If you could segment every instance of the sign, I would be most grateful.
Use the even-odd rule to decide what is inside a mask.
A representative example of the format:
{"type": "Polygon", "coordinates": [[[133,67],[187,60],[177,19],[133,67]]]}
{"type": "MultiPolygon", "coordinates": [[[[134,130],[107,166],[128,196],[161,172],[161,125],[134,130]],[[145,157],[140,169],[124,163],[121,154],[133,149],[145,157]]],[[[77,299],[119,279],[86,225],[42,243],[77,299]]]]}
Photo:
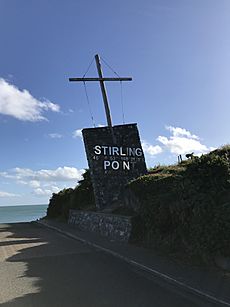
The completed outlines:
{"type": "Polygon", "coordinates": [[[96,145],[94,148],[94,152],[95,156],[92,158],[98,161],[101,155],[104,159],[105,158],[103,161],[103,166],[104,170],[112,169],[115,170],[132,170],[135,166],[135,162],[139,162],[144,160],[140,158],[144,156],[143,155],[142,149],[140,147],[136,148],[127,147],[107,146],[96,145]]]}
{"type": "Polygon", "coordinates": [[[124,125],[113,126],[112,130],[108,127],[92,128],[82,129],[83,137],[91,176],[97,208],[101,210],[109,208],[114,206],[120,194],[124,189],[125,185],[131,180],[147,173],[144,155],[141,145],[138,130],[136,124],[128,124],[124,125]]]}

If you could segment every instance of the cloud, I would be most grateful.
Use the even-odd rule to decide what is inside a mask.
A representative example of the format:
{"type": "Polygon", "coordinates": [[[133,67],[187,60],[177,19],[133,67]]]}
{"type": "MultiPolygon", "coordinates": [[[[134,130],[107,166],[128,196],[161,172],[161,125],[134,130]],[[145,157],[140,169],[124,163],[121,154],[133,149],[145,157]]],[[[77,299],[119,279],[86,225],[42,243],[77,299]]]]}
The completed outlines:
{"type": "MultiPolygon", "coordinates": [[[[82,132],[83,128],[81,129],[77,129],[73,131],[72,136],[74,138],[81,138],[83,141],[83,137],[82,132]]],[[[102,124],[98,124],[96,127],[100,128],[105,127],[106,127],[106,126],[102,124]]]]}
{"type": "MultiPolygon", "coordinates": [[[[30,189],[32,188],[31,194],[41,197],[42,196],[50,196],[54,193],[58,192],[67,186],[70,187],[75,187],[78,181],[82,179],[82,175],[85,170],[72,167],[63,166],[65,167],[59,167],[56,169],[51,170],[43,169],[37,171],[27,168],[20,168],[18,167],[4,172],[0,172],[0,177],[7,178],[16,181],[17,184],[21,184],[28,187],[30,189]]],[[[0,192],[0,197],[12,196],[14,195],[4,192],[0,192]]]]}
{"type": "Polygon", "coordinates": [[[2,191],[0,191],[0,197],[12,197],[19,196],[15,194],[2,191]]]}
{"type": "Polygon", "coordinates": [[[44,111],[48,111],[59,112],[60,110],[59,105],[53,103],[48,100],[44,99],[43,101],[37,99],[32,96],[29,91],[25,89],[23,90],[18,89],[17,87],[9,83],[5,79],[0,78],[0,113],[6,115],[11,116],[18,119],[18,120],[35,122],[37,121],[46,120],[46,118],[42,115],[44,111]]]}
{"type": "Polygon", "coordinates": [[[168,150],[172,153],[177,155],[181,154],[182,155],[188,153],[194,152],[197,155],[207,153],[214,149],[214,147],[209,147],[201,143],[200,138],[189,131],[183,128],[168,126],[165,127],[173,134],[169,137],[163,136],[158,136],[157,140],[166,147],[164,148],[168,150]]]}
{"type": "Polygon", "coordinates": [[[156,145],[154,146],[144,141],[142,141],[142,145],[143,151],[147,154],[151,155],[149,156],[154,156],[158,154],[162,153],[163,150],[162,149],[159,145],[156,145]]]}
{"type": "Polygon", "coordinates": [[[54,193],[58,193],[60,190],[60,188],[55,186],[51,186],[49,189],[45,188],[37,188],[34,190],[34,194],[38,196],[51,196],[53,192],[54,193]]]}
{"type": "Polygon", "coordinates": [[[31,182],[30,180],[28,184],[33,188],[39,188],[41,184],[38,180],[31,180],[31,182]]]}
{"type": "Polygon", "coordinates": [[[58,133],[51,133],[47,135],[51,138],[53,138],[56,139],[54,138],[59,139],[63,137],[64,136],[58,133]]]}
{"type": "Polygon", "coordinates": [[[30,169],[17,167],[7,172],[2,172],[1,171],[0,176],[7,178],[15,179],[20,182],[23,183],[27,182],[28,183],[38,184],[38,182],[43,181],[70,181],[77,180],[77,181],[81,179],[81,176],[84,171],[85,170],[79,170],[73,167],[69,167],[65,166],[63,167],[58,167],[58,168],[54,170],[50,170],[44,169],[36,171],[30,169]]]}
{"type": "Polygon", "coordinates": [[[83,139],[82,133],[82,129],[79,129],[75,130],[72,134],[73,138],[78,138],[78,137],[82,139],[83,139]]]}
{"type": "Polygon", "coordinates": [[[166,126],[166,129],[170,131],[174,137],[182,137],[182,136],[193,139],[199,139],[199,137],[195,135],[193,135],[187,130],[183,128],[170,126],[166,126]]]}

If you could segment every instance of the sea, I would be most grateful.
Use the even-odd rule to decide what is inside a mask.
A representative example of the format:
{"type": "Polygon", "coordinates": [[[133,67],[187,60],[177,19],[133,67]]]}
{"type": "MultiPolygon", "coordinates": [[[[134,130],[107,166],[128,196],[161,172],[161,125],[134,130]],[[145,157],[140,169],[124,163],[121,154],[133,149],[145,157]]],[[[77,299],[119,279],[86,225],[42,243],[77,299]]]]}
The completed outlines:
{"type": "Polygon", "coordinates": [[[48,205],[18,205],[16,206],[0,206],[0,223],[10,223],[25,222],[29,222],[34,221],[43,217],[46,216],[46,212],[48,205]]]}

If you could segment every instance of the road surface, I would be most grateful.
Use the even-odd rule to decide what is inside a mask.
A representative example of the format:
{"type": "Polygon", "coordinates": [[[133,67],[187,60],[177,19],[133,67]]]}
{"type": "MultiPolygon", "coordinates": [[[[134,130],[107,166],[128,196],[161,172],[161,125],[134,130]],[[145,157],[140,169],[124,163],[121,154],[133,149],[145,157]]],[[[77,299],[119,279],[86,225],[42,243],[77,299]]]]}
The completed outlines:
{"type": "Polygon", "coordinates": [[[125,307],[129,306],[134,307],[138,306],[143,307],[205,307],[218,306],[175,286],[170,284],[138,269],[112,256],[35,223],[21,223],[17,224],[0,224],[0,299],[1,307],[53,307],[69,307],[73,306],[82,307],[125,307]]]}

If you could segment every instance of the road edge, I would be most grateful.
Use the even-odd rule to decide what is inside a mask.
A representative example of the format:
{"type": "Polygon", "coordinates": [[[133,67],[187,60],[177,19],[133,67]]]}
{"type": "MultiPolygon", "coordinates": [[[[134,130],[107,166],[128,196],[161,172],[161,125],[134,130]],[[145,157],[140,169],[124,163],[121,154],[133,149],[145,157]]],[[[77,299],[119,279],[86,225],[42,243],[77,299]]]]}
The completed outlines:
{"type": "Polygon", "coordinates": [[[53,226],[41,221],[36,221],[35,223],[51,229],[54,230],[71,238],[78,241],[105,252],[130,264],[138,268],[161,278],[171,283],[181,287],[195,294],[205,298],[213,302],[226,306],[230,307],[230,302],[225,301],[217,298],[215,296],[211,295],[180,281],[166,274],[160,272],[134,260],[120,254],[109,249],[82,238],[78,236],[58,228],[58,227],[53,226]]]}

